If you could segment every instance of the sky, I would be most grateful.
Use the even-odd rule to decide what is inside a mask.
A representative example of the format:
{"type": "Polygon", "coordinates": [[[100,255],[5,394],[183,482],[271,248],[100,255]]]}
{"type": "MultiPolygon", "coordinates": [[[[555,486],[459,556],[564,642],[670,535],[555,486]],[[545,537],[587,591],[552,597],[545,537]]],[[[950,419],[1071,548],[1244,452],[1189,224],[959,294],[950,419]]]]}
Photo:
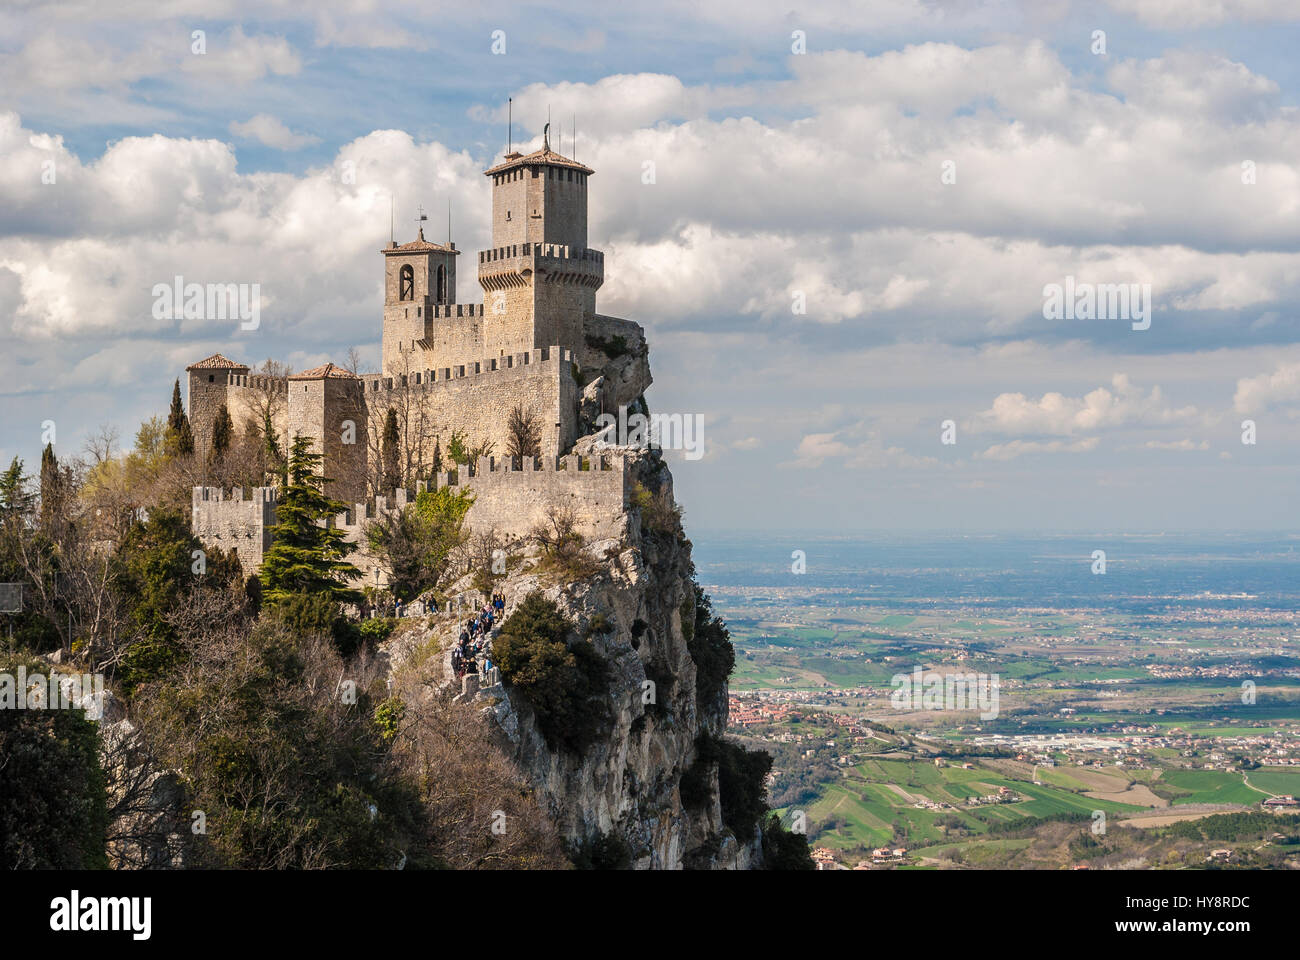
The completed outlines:
{"type": "MultiPolygon", "coordinates": [[[[509,97],[515,147],[538,148],[549,115],[552,146],[591,166],[589,243],[607,256],[597,310],[643,324],[652,350],[651,410],[702,417],[705,456],[669,455],[689,530],[1114,532],[1296,531],[1300,468],[1300,7],[1291,0],[736,2],[431,4],[425,0],[61,0],[8,0],[0,14],[0,458],[34,464],[52,426],[57,453],[74,456],[106,424],[129,442],[141,421],[165,412],[174,377],[214,351],[254,366],[270,356],[301,370],[358,350],[367,369],[377,369],[391,203],[399,242],[412,239],[423,206],[431,239],[444,239],[449,205],[454,241],[470,253],[488,245],[490,201],[484,170],[506,152],[509,97]],[[154,284],[185,282],[259,284],[260,325],[154,316],[154,284]],[[1048,310],[1049,289],[1123,284],[1150,291],[1149,325],[1114,310],[1100,320],[1048,310]]],[[[482,301],[468,270],[458,300],[482,301]]]]}

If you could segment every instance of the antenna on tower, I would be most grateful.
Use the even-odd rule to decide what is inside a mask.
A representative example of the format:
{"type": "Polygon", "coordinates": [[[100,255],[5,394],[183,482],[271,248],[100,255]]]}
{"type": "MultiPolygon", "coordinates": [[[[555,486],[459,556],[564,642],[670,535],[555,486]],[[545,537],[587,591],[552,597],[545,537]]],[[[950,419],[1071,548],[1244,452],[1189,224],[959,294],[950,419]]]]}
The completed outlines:
{"type": "Polygon", "coordinates": [[[508,146],[507,155],[513,152],[512,141],[512,96],[508,100],[508,146]]]}
{"type": "Polygon", "coordinates": [[[395,244],[395,200],[394,195],[390,190],[390,243],[395,244]]]}
{"type": "Polygon", "coordinates": [[[577,160],[576,147],[576,110],[573,114],[573,139],[572,148],[573,154],[572,159],[577,160]]]}
{"type": "Polygon", "coordinates": [[[450,248],[451,243],[451,205],[450,198],[448,198],[447,205],[447,243],[450,248]]]}

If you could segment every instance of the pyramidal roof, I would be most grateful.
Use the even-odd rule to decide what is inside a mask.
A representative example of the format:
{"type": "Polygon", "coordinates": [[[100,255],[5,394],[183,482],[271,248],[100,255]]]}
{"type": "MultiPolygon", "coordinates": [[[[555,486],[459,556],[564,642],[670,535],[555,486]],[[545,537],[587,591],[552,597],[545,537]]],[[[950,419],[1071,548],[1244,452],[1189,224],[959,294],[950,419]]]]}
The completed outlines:
{"type": "Polygon", "coordinates": [[[187,371],[198,369],[233,369],[248,370],[249,366],[232,361],[218,352],[187,367],[187,371]]]}
{"type": "Polygon", "coordinates": [[[332,378],[345,379],[360,379],[358,376],[343,368],[329,362],[321,365],[289,376],[288,380],[312,380],[332,378]]]}
{"type": "Polygon", "coordinates": [[[522,155],[514,152],[505,155],[504,162],[485,171],[485,175],[490,176],[521,166],[544,164],[579,170],[589,175],[595,173],[592,169],[572,159],[555,152],[547,144],[542,149],[526,155],[522,155]]]}
{"type": "Polygon", "coordinates": [[[398,245],[394,243],[381,250],[385,254],[392,254],[427,251],[437,251],[459,255],[460,251],[450,244],[439,244],[425,240],[421,226],[417,239],[404,244],[398,245]]]}

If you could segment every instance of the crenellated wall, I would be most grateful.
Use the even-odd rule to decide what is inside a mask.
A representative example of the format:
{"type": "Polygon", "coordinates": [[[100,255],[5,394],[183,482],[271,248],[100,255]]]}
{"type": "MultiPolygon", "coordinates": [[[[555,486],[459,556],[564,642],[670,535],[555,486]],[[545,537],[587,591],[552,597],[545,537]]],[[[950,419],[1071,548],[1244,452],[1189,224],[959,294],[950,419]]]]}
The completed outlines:
{"type": "Polygon", "coordinates": [[[271,545],[270,529],[276,522],[277,491],[273,488],[263,487],[254,488],[246,500],[242,488],[231,489],[228,499],[221,489],[212,487],[195,487],[192,492],[192,531],[206,545],[227,551],[234,548],[238,555],[246,577],[260,567],[265,552],[271,545]]]}
{"type": "Polygon", "coordinates": [[[506,425],[512,409],[518,405],[535,416],[543,457],[556,457],[577,440],[577,385],[572,372],[573,351],[554,346],[448,366],[440,369],[415,369],[396,376],[363,375],[364,396],[370,422],[378,430],[390,405],[402,414],[414,410],[411,429],[418,422],[428,440],[427,455],[431,455],[435,437],[440,443],[444,454],[453,431],[464,431],[471,445],[492,442],[494,454],[505,455],[508,435],[506,425]]]}
{"type": "MultiPolygon", "coordinates": [[[[607,456],[584,458],[572,455],[558,458],[524,458],[518,469],[508,460],[484,457],[473,467],[436,475],[436,487],[471,491],[475,499],[466,517],[467,528],[474,533],[494,532],[509,539],[527,537],[555,508],[572,510],[576,531],[591,539],[622,538],[625,534],[632,481],[623,456],[607,456]]],[[[270,529],[276,521],[277,490],[265,487],[254,488],[246,500],[242,489],[234,488],[227,498],[219,488],[197,487],[193,489],[192,518],[194,532],[205,545],[237,550],[246,575],[257,571],[271,542],[270,529]]],[[[422,481],[413,493],[398,489],[392,498],[380,497],[357,503],[333,519],[332,526],[343,531],[347,539],[359,548],[349,560],[361,570],[360,584],[371,585],[386,583],[382,570],[379,580],[374,579],[379,563],[366,546],[365,527],[376,518],[406,507],[427,487],[422,481]]]]}

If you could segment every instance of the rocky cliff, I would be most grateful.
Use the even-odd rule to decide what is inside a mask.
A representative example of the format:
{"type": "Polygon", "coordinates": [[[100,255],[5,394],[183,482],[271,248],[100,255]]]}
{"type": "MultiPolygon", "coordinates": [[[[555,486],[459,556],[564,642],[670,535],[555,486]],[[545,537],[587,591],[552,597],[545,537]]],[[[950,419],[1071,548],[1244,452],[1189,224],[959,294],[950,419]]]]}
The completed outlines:
{"type": "MultiPolygon", "coordinates": [[[[481,689],[471,677],[460,695],[490,717],[500,748],[516,763],[566,840],[576,846],[619,851],[630,865],[645,869],[715,868],[747,869],[761,861],[761,834],[744,845],[724,826],[720,802],[717,764],[700,757],[702,743],[722,736],[727,724],[726,676],[702,679],[692,645],[696,625],[697,598],[691,549],[672,496],[672,475],[658,450],[598,447],[594,435],[579,440],[574,453],[612,452],[626,457],[635,480],[633,502],[626,512],[620,536],[584,545],[593,573],[569,579],[543,564],[536,548],[526,548],[495,588],[508,597],[507,618],[524,598],[538,590],[575,625],[569,644],[589,644],[607,666],[607,719],[579,752],[548,743],[527,696],[505,683],[481,689]],[[683,790],[683,778],[690,775],[691,790],[683,790]]],[[[645,411],[644,389],[650,384],[648,352],[638,324],[598,316],[583,355],[588,411],[624,404],[645,411]]],[[[450,677],[450,645],[443,657],[443,671],[450,677]]],[[[454,589],[473,591],[468,577],[454,589]]]]}

